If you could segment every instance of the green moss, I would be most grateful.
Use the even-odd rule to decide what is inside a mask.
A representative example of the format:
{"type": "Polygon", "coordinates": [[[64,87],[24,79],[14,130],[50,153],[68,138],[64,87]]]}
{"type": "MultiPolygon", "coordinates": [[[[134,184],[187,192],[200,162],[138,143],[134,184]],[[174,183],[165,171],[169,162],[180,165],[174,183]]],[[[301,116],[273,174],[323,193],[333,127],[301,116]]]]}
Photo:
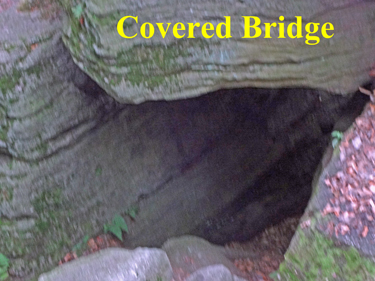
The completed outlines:
{"type": "Polygon", "coordinates": [[[5,51],[9,53],[16,49],[17,47],[16,45],[12,45],[6,42],[2,42],[1,44],[0,42],[0,48],[5,50],[5,51]]]}
{"type": "Polygon", "coordinates": [[[171,80],[176,79],[177,75],[187,67],[176,62],[180,58],[184,58],[192,56],[189,50],[198,48],[204,49],[208,43],[198,39],[193,41],[182,40],[170,46],[159,45],[145,46],[135,46],[131,49],[118,54],[116,62],[119,67],[124,66],[128,66],[128,71],[126,74],[126,79],[134,86],[142,85],[152,90],[153,89],[165,83],[171,83],[171,80]]]}
{"type": "Polygon", "coordinates": [[[4,186],[0,186],[0,203],[7,202],[8,202],[12,201],[13,197],[13,188],[11,187],[4,186]]]}
{"type": "Polygon", "coordinates": [[[57,1],[63,9],[67,11],[70,10],[70,9],[72,5],[72,0],[57,0],[57,1]]]}
{"type": "Polygon", "coordinates": [[[18,71],[14,70],[11,75],[1,75],[0,78],[0,92],[4,95],[9,91],[13,90],[17,84],[18,84],[21,77],[21,73],[18,71]]]}
{"type": "Polygon", "coordinates": [[[375,263],[370,260],[360,256],[359,252],[354,247],[346,248],[339,248],[335,246],[333,241],[326,238],[321,234],[317,232],[306,234],[302,230],[298,230],[298,247],[289,250],[285,256],[285,260],[280,266],[278,272],[282,280],[349,280],[368,280],[369,276],[375,275],[375,263]]]}
{"type": "Polygon", "coordinates": [[[8,128],[6,127],[0,127],[0,140],[4,141],[5,143],[7,140],[8,128]]]}
{"type": "Polygon", "coordinates": [[[46,221],[40,220],[39,219],[36,223],[36,226],[41,233],[46,233],[50,227],[50,223],[46,221]]]}
{"type": "MultiPolygon", "coordinates": [[[[113,11],[113,12],[104,16],[98,16],[94,14],[90,13],[85,13],[85,18],[87,18],[90,25],[100,26],[101,27],[108,26],[112,26],[115,25],[116,27],[118,22],[122,17],[126,16],[125,11],[113,11]]],[[[125,32],[127,28],[137,24],[134,20],[127,20],[128,21],[125,21],[123,26],[125,32]]]]}
{"type": "Polygon", "coordinates": [[[0,230],[2,226],[12,226],[14,223],[11,221],[4,219],[0,219],[0,230]]]}
{"type": "MultiPolygon", "coordinates": [[[[77,61],[85,65],[85,71],[88,73],[103,85],[109,85],[114,87],[125,81],[136,87],[141,86],[151,90],[164,85],[170,86],[174,84],[178,86],[178,77],[179,73],[189,70],[187,64],[178,62],[180,58],[195,57],[200,51],[205,53],[210,50],[208,41],[202,39],[188,40],[179,40],[167,46],[163,44],[148,46],[144,44],[135,46],[131,48],[118,53],[115,57],[98,56],[96,51],[93,50],[93,45],[98,44],[96,34],[92,34],[90,31],[103,27],[112,25],[120,19],[122,15],[118,13],[101,17],[86,13],[84,12],[84,18],[88,20],[84,23],[89,27],[87,29],[81,26],[77,20],[71,17],[70,27],[71,31],[69,37],[64,36],[64,41],[77,61]],[[109,73],[108,66],[113,64],[115,58],[115,64],[109,73]],[[85,38],[83,43],[81,37],[85,38]]],[[[133,21],[129,21],[129,26],[123,28],[129,27],[133,21]]]]}
{"type": "Polygon", "coordinates": [[[21,1],[17,8],[18,12],[31,12],[35,10],[40,10],[42,18],[50,18],[57,15],[57,14],[59,10],[58,1],[50,0],[23,0],[25,1],[21,1]]]}
{"type": "Polygon", "coordinates": [[[45,142],[41,142],[34,150],[38,152],[41,155],[46,155],[48,151],[48,147],[49,147],[47,143],[45,142]]]}
{"type": "Polygon", "coordinates": [[[62,190],[58,188],[54,190],[44,191],[33,201],[33,205],[37,213],[42,213],[42,212],[47,210],[48,209],[54,209],[59,208],[62,202],[62,190]]]}
{"type": "Polygon", "coordinates": [[[69,216],[65,210],[67,207],[68,202],[64,197],[61,188],[55,188],[57,189],[43,191],[32,201],[35,211],[39,214],[35,224],[36,228],[35,236],[43,236],[43,239],[39,238],[38,241],[45,241],[46,244],[42,246],[44,249],[44,254],[52,257],[52,259],[56,261],[60,259],[64,251],[66,251],[72,246],[72,242],[67,234],[66,228],[69,224],[69,216]]]}
{"type": "MultiPolygon", "coordinates": [[[[40,254],[41,248],[44,257],[56,264],[67,252],[71,250],[75,242],[82,238],[84,234],[93,234],[94,230],[94,226],[88,222],[81,225],[73,223],[72,216],[74,216],[74,211],[71,205],[71,200],[65,197],[62,189],[58,187],[39,192],[31,202],[37,215],[37,219],[30,219],[30,226],[27,230],[19,230],[16,222],[5,220],[0,221],[0,251],[13,259],[22,259],[25,263],[22,272],[30,271],[37,272],[45,271],[51,269],[51,263],[37,259],[35,262],[35,252],[40,254]],[[31,224],[35,220],[35,225],[31,224]],[[80,234],[74,235],[78,232],[80,234]]],[[[99,230],[97,225],[95,231],[99,230]]]]}
{"type": "Polygon", "coordinates": [[[12,98],[8,100],[8,103],[11,105],[16,103],[17,101],[18,103],[18,98],[12,98]]]}
{"type": "Polygon", "coordinates": [[[26,70],[26,73],[29,75],[36,75],[39,80],[41,77],[40,75],[44,69],[45,68],[41,65],[36,65],[32,67],[31,67],[26,70]]]}

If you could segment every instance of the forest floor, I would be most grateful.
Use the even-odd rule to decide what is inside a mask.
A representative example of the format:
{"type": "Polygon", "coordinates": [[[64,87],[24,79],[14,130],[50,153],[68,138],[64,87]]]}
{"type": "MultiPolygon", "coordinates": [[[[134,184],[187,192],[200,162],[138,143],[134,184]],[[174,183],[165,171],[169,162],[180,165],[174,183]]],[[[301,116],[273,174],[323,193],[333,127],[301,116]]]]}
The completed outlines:
{"type": "Polygon", "coordinates": [[[265,230],[248,242],[239,243],[235,242],[228,244],[229,247],[237,249],[242,249],[248,252],[254,253],[259,258],[255,259],[240,259],[234,261],[236,267],[240,269],[247,277],[248,281],[272,281],[268,274],[270,274],[278,269],[280,263],[284,261],[284,255],[287,250],[290,243],[299,223],[300,216],[294,216],[286,219],[278,224],[265,229],[265,230]]]}
{"type": "MultiPolygon", "coordinates": [[[[280,264],[284,259],[284,255],[298,226],[300,216],[288,218],[276,225],[269,227],[251,240],[247,242],[232,242],[227,244],[226,247],[237,249],[241,249],[246,251],[255,253],[260,258],[254,259],[242,259],[234,260],[234,263],[237,268],[242,271],[249,281],[273,281],[269,276],[269,274],[277,270],[280,264]]],[[[103,249],[111,247],[120,247],[124,248],[122,242],[111,234],[103,234],[87,241],[87,250],[83,252],[81,256],[85,256],[103,249]]],[[[79,258],[75,252],[69,252],[59,263],[59,265],[70,261],[79,258]]]]}

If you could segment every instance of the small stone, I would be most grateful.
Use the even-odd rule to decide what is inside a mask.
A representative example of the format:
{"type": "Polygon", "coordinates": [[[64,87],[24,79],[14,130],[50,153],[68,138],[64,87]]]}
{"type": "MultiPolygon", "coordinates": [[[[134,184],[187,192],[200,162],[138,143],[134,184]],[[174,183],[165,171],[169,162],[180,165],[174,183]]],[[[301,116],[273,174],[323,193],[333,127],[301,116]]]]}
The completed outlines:
{"type": "Polygon", "coordinates": [[[359,150],[362,144],[362,142],[359,136],[358,136],[352,140],[352,143],[355,149],[358,150],[359,150]]]}

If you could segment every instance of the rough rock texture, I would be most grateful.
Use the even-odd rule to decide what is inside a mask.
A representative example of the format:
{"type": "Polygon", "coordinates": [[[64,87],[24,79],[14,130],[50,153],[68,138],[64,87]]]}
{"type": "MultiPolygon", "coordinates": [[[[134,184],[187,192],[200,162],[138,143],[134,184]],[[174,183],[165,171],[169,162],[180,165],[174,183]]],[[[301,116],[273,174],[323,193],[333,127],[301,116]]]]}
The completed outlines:
{"type": "MultiPolygon", "coordinates": [[[[37,273],[55,266],[61,257],[86,235],[92,235],[103,230],[103,226],[118,213],[124,215],[129,208],[134,207],[140,209],[135,221],[128,220],[130,232],[124,238],[127,246],[159,246],[169,237],[189,233],[199,235],[218,243],[249,238],[271,223],[302,210],[310,195],[310,173],[314,170],[332,127],[350,100],[319,91],[302,89],[277,90],[251,89],[221,91],[194,99],[171,102],[150,102],[137,106],[118,104],[76,67],[60,39],[61,15],[56,6],[53,14],[46,13],[35,7],[20,10],[19,1],[4,1],[0,7],[0,113],[1,118],[0,195],[0,252],[11,259],[10,277],[15,280],[30,280],[37,273]]],[[[366,3],[366,12],[371,10],[371,4],[366,3]]]]}
{"type": "Polygon", "coordinates": [[[31,13],[16,11],[22,6],[15,1],[8,8],[0,13],[0,22],[2,29],[0,36],[0,81],[2,117],[1,126],[1,144],[3,155],[12,156],[19,160],[28,162],[46,158],[72,144],[99,123],[109,111],[110,105],[104,110],[106,104],[102,101],[85,98],[85,94],[76,87],[84,85],[87,78],[73,63],[61,40],[61,14],[54,15],[54,18],[45,18],[38,12],[31,13]],[[65,110],[60,104],[66,105],[69,111],[65,110]]]}
{"type": "MultiPolygon", "coordinates": [[[[349,177],[343,176],[334,186],[339,187],[333,195],[328,185],[327,180],[334,176],[339,172],[343,175],[348,174],[359,174],[359,178],[363,177],[366,181],[356,183],[368,188],[373,180],[373,165],[371,149],[374,145],[374,128],[371,124],[375,124],[374,119],[375,105],[369,105],[357,119],[352,128],[345,133],[343,144],[336,148],[331,159],[326,167],[319,167],[313,185],[313,194],[299,227],[285,256],[286,260],[280,267],[278,272],[275,276],[277,280],[374,280],[375,269],[374,230],[371,217],[365,216],[367,206],[362,207],[353,212],[345,208],[345,201],[356,202],[366,201],[366,197],[372,196],[371,192],[366,195],[360,193],[362,189],[356,193],[357,186],[352,184],[349,177]],[[358,130],[358,128],[367,145],[361,145],[356,147],[352,154],[346,154],[347,147],[351,145],[356,146],[353,130],[358,130]],[[363,225],[354,224],[355,218],[362,218],[368,226],[368,232],[363,231],[363,225]],[[366,158],[365,162],[354,163],[362,157],[366,158]],[[328,211],[327,204],[335,207],[333,211],[328,211]],[[344,166],[350,160],[355,164],[351,166],[344,166]],[[337,205],[332,203],[336,198],[340,201],[337,205]],[[365,128],[369,124],[371,129],[365,128]]],[[[373,215],[374,209],[368,204],[369,213],[373,215]]]]}
{"type": "Polygon", "coordinates": [[[133,251],[113,248],[104,250],[86,257],[68,263],[40,276],[38,281],[61,281],[65,280],[74,281],[108,281],[112,280],[121,281],[130,281],[134,280],[147,281],[180,281],[184,280],[189,281],[245,281],[234,274],[241,275],[241,273],[227,257],[232,256],[232,260],[236,257],[251,257],[251,253],[235,251],[211,244],[200,238],[192,236],[185,236],[178,238],[174,238],[166,242],[163,246],[163,250],[150,248],[138,248],[133,251]]]}
{"type": "MultiPolygon", "coordinates": [[[[170,0],[157,1],[151,0],[137,1],[109,0],[81,0],[74,3],[83,7],[82,15],[84,23],[72,15],[65,29],[64,40],[78,65],[105,89],[111,95],[120,102],[137,103],[150,100],[187,98],[222,88],[255,87],[298,87],[305,86],[345,94],[351,93],[368,79],[368,72],[375,60],[375,24],[374,19],[375,3],[371,1],[342,0],[338,1],[317,0],[311,1],[275,0],[259,1],[247,0],[243,1],[231,0],[226,1],[170,0]],[[330,39],[321,38],[319,45],[311,46],[305,44],[305,39],[278,38],[278,29],[274,28],[271,33],[272,39],[264,39],[264,33],[260,38],[242,39],[244,26],[242,16],[255,16],[259,16],[262,22],[278,22],[279,15],[285,16],[285,27],[298,16],[302,16],[304,24],[311,22],[325,23],[330,21],[334,26],[334,36],[330,39]],[[195,39],[176,39],[171,32],[173,25],[177,22],[212,22],[215,26],[224,20],[223,16],[231,16],[232,39],[220,39],[215,36],[209,40],[204,38],[197,31],[195,39]],[[146,22],[171,22],[170,30],[164,39],[155,28],[155,35],[150,39],[143,39],[139,33],[140,26],[146,22]],[[135,39],[123,39],[118,33],[116,27],[120,18],[127,15],[138,16],[138,24],[131,20],[124,23],[125,32],[129,35],[138,34],[135,39]]],[[[72,5],[67,3],[69,12],[72,5]]]]}
{"type": "Polygon", "coordinates": [[[245,279],[240,278],[232,274],[231,273],[227,268],[222,265],[215,265],[211,266],[208,266],[197,271],[187,278],[186,281],[245,281],[245,279]]]}
{"type": "Polygon", "coordinates": [[[28,281],[35,273],[51,267],[85,235],[97,233],[117,213],[125,213],[127,209],[134,206],[140,209],[135,222],[129,221],[130,233],[123,238],[129,247],[144,246],[159,246],[169,237],[191,233],[222,243],[234,239],[246,239],[260,231],[268,224],[280,219],[279,213],[286,215],[301,211],[310,194],[310,179],[304,174],[313,171],[331,128],[349,100],[310,90],[243,90],[214,93],[196,99],[172,102],[147,103],[137,106],[118,105],[76,68],[59,38],[59,17],[43,21],[37,11],[17,13],[15,4],[0,13],[3,30],[11,30],[13,35],[26,26],[35,32],[24,32],[25,39],[2,39],[3,54],[8,54],[2,65],[2,92],[4,99],[6,129],[4,135],[4,151],[1,162],[1,230],[0,251],[11,258],[10,276],[28,281]],[[302,166],[296,159],[297,155],[304,155],[309,159],[299,175],[286,172],[302,166]],[[265,173],[272,168],[278,182],[265,173]],[[38,37],[48,38],[43,41],[35,41],[38,37]],[[302,196],[296,197],[296,190],[302,196]]]}
{"type": "MultiPolygon", "coordinates": [[[[248,252],[229,249],[211,244],[203,239],[192,236],[184,236],[177,238],[172,238],[162,245],[162,249],[166,252],[174,270],[174,276],[176,280],[183,280],[197,271],[208,266],[218,264],[222,265],[229,273],[231,272],[241,277],[242,273],[233,265],[233,259],[241,257],[252,257],[253,254],[248,252]]],[[[195,276],[197,279],[198,272],[195,276]]]]}
{"type": "Polygon", "coordinates": [[[97,253],[66,264],[46,274],[41,275],[38,280],[43,281],[110,281],[114,280],[119,281],[168,281],[172,280],[172,269],[167,256],[163,251],[158,249],[138,248],[133,251],[113,248],[104,250],[97,253]]]}
{"type": "Polygon", "coordinates": [[[6,197],[1,206],[2,216],[0,250],[12,259],[10,275],[26,280],[34,273],[51,267],[86,234],[91,235],[102,230],[104,225],[117,213],[123,213],[131,206],[137,207],[139,211],[135,221],[127,219],[130,232],[124,236],[125,245],[131,247],[140,246],[159,246],[169,237],[191,233],[222,243],[235,239],[240,240],[248,239],[269,224],[289,215],[301,212],[310,195],[311,173],[319,159],[319,153],[325,145],[329,131],[325,133],[321,130],[337,119],[341,103],[345,104],[345,100],[326,95],[327,102],[313,104],[309,98],[319,98],[312,93],[305,95],[280,94],[272,103],[266,95],[255,95],[226,92],[213,94],[196,99],[169,103],[149,103],[137,106],[128,106],[73,145],[46,159],[36,162],[21,162],[13,159],[9,168],[5,162],[2,166],[12,171],[23,172],[25,176],[16,180],[12,198],[6,197]],[[256,108],[268,104],[273,115],[261,110],[256,113],[256,108]],[[281,120],[289,117],[290,125],[284,128],[277,125],[281,120]],[[289,115],[293,107],[303,109],[293,118],[289,115]],[[299,134],[292,134],[297,128],[305,129],[299,134]],[[266,116],[279,116],[279,118],[267,120],[266,116]],[[253,112],[247,113],[249,106],[253,107],[253,112]],[[298,156],[306,155],[302,163],[298,156]],[[297,154],[293,152],[296,147],[300,147],[297,154]],[[265,173],[273,167],[273,173],[265,173]],[[275,124],[274,135],[270,132],[275,124]],[[332,120],[326,124],[322,120],[332,120]]]}

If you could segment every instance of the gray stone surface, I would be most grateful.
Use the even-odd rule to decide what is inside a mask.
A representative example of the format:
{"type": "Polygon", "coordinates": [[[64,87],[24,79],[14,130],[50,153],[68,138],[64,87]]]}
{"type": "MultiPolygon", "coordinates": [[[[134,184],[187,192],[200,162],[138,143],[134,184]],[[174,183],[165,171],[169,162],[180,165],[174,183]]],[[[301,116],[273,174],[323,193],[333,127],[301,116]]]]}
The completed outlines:
{"type": "Polygon", "coordinates": [[[41,281],[127,281],[168,281],[172,280],[172,269],[166,254],[161,250],[157,249],[139,248],[133,251],[113,248],[104,250],[86,257],[81,258],[63,265],[46,274],[41,275],[38,280],[41,281]]]}
{"type": "Polygon", "coordinates": [[[266,225],[279,218],[275,211],[285,215],[297,211],[296,206],[304,206],[295,195],[297,190],[308,200],[310,183],[305,175],[312,170],[329,132],[321,128],[330,128],[349,100],[313,90],[256,90],[252,89],[223,91],[194,99],[170,102],[149,102],[138,106],[122,105],[116,102],[87,77],[75,64],[61,41],[61,24],[63,15],[58,12],[45,16],[42,10],[17,11],[18,1],[6,1],[6,6],[1,3],[0,20],[0,219],[0,252],[11,259],[10,274],[14,280],[31,280],[35,275],[52,267],[86,235],[95,235],[118,213],[124,214],[132,206],[140,210],[135,221],[127,219],[130,232],[123,237],[127,246],[160,246],[167,238],[188,233],[197,234],[219,244],[236,239],[245,239],[261,230],[266,225]],[[263,182],[263,175],[271,169],[280,180],[263,182]],[[303,154],[308,165],[304,166],[295,159],[303,154]],[[295,171],[294,167],[300,168],[301,172],[298,176],[288,171],[295,171]],[[280,161],[288,155],[288,162],[280,161]]]}
{"type": "MultiPolygon", "coordinates": [[[[220,246],[214,245],[201,238],[193,236],[182,236],[184,237],[172,238],[170,239],[161,247],[167,254],[174,270],[174,278],[177,280],[183,280],[198,270],[211,265],[220,264],[229,271],[229,277],[232,273],[240,276],[243,274],[233,265],[233,261],[236,257],[246,258],[244,257],[250,258],[254,257],[254,254],[249,252],[239,251],[235,252],[220,246]]],[[[217,270],[206,270],[204,275],[209,275],[217,270]]],[[[199,274],[197,274],[195,278],[199,278],[199,274]]],[[[219,277],[223,273],[218,273],[219,277]]]]}
{"type": "MultiPolygon", "coordinates": [[[[319,167],[316,172],[313,183],[313,193],[305,212],[301,219],[301,224],[293,238],[285,255],[285,261],[280,265],[276,280],[341,280],[346,281],[357,280],[370,281],[374,280],[375,256],[375,249],[373,245],[373,228],[369,225],[370,232],[364,238],[361,234],[362,229],[350,222],[341,224],[349,226],[350,231],[343,236],[339,229],[336,233],[336,226],[339,226],[339,221],[335,214],[323,215],[323,211],[327,204],[331,204],[331,200],[336,197],[325,183],[326,180],[347,167],[344,163],[355,159],[354,165],[365,167],[368,172],[372,167],[360,159],[366,154],[362,145],[350,156],[340,151],[342,146],[337,146],[335,150],[328,148],[319,167]]],[[[337,129],[341,128],[345,134],[344,139],[352,134],[352,126],[355,127],[357,122],[353,123],[351,127],[343,126],[344,120],[340,120],[337,125],[337,129]]],[[[374,105],[369,104],[359,118],[372,115],[374,105]]],[[[349,186],[354,179],[345,176],[340,180],[349,186]]],[[[339,212],[340,218],[345,210],[341,204],[339,212]]],[[[371,172],[364,173],[365,177],[372,177],[371,172]]],[[[338,198],[343,194],[339,185],[340,194],[338,198]]],[[[354,211],[355,216],[359,216],[358,212],[354,211]]],[[[371,116],[370,124],[374,121],[371,116]]],[[[362,135],[366,138],[366,133],[362,135]]]]}
{"type": "Polygon", "coordinates": [[[2,156],[12,156],[22,161],[36,161],[52,155],[72,144],[97,125],[103,117],[103,102],[91,100],[90,104],[84,94],[77,86],[82,86],[87,78],[72,61],[68,52],[63,45],[61,39],[62,13],[45,18],[37,8],[33,13],[18,11],[21,1],[10,1],[9,7],[0,13],[0,73],[1,81],[0,91],[2,95],[0,100],[2,116],[0,124],[2,156]]]}
{"type": "Polygon", "coordinates": [[[138,103],[151,100],[187,98],[222,88],[255,87],[307,87],[323,89],[331,92],[346,94],[351,93],[369,79],[368,72],[375,60],[374,16],[375,4],[371,1],[363,1],[341,0],[337,1],[317,0],[312,1],[272,0],[245,1],[229,0],[223,1],[177,0],[144,0],[141,5],[136,1],[112,0],[103,2],[102,0],[82,0],[73,2],[83,4],[83,25],[72,15],[64,33],[64,41],[70,50],[77,64],[118,101],[128,103],[138,103]],[[310,46],[305,44],[305,38],[297,39],[278,39],[278,28],[273,28],[271,32],[272,39],[257,38],[251,39],[242,39],[244,26],[242,16],[258,15],[262,22],[277,22],[280,15],[284,16],[286,26],[298,16],[302,16],[304,25],[308,22],[326,23],[331,22],[334,26],[334,36],[330,39],[324,39],[318,31],[321,41],[318,45],[310,46]],[[202,24],[209,21],[216,25],[224,20],[223,15],[231,17],[232,39],[220,39],[215,36],[209,40],[204,38],[197,32],[195,39],[176,39],[169,31],[164,39],[157,30],[151,39],[144,39],[139,35],[139,28],[145,22],[171,22],[170,31],[176,22],[198,22],[202,24]],[[131,21],[125,23],[125,33],[134,34],[138,32],[138,36],[133,39],[124,39],[118,33],[116,27],[120,18],[128,15],[138,16],[139,24],[131,21]]]}
{"type": "Polygon", "coordinates": [[[221,265],[211,265],[213,266],[208,266],[198,270],[188,277],[185,281],[246,281],[246,279],[243,279],[236,276],[231,273],[225,266],[221,265]]]}
{"type": "MultiPolygon", "coordinates": [[[[52,267],[85,235],[93,235],[101,231],[104,224],[111,220],[116,213],[123,213],[132,206],[138,207],[139,212],[135,221],[127,219],[130,231],[123,239],[128,247],[145,246],[159,246],[170,237],[191,233],[205,237],[216,243],[224,243],[229,240],[250,237],[271,221],[276,206],[282,202],[285,215],[295,211],[301,200],[294,197],[295,191],[288,191],[288,185],[303,189],[307,201],[310,182],[299,184],[272,182],[252,188],[260,175],[276,165],[279,173],[283,174],[284,163],[277,163],[307,137],[310,141],[300,152],[310,151],[309,157],[318,157],[320,142],[324,142],[324,135],[321,130],[321,122],[333,123],[348,100],[323,93],[290,91],[247,90],[222,92],[188,100],[169,102],[151,102],[136,106],[122,106],[110,100],[94,86],[78,95],[79,89],[73,82],[70,86],[77,90],[70,99],[58,99],[60,92],[52,92],[61,111],[68,113],[75,109],[81,114],[95,112],[87,117],[96,125],[77,138],[72,137],[61,150],[45,152],[34,158],[28,153],[28,159],[17,158],[17,154],[2,162],[2,168],[7,177],[0,179],[9,185],[14,197],[2,201],[0,208],[2,215],[0,250],[12,259],[10,274],[21,279],[29,281],[34,274],[52,267]],[[288,195],[287,200],[279,200],[280,193],[288,195]],[[301,130],[295,131],[296,123],[301,130]],[[268,186],[264,190],[259,186],[268,186]],[[76,102],[68,103],[74,98],[76,102]]],[[[64,114],[55,116],[47,114],[41,129],[47,132],[57,130],[55,125],[64,114]]],[[[77,120],[72,116],[66,123],[74,128],[77,120]]],[[[311,166],[305,169],[315,169],[311,160],[311,166]]],[[[59,139],[59,133],[51,139],[59,139]]]]}
{"type": "MultiPolygon", "coordinates": [[[[234,274],[241,275],[241,272],[237,270],[232,261],[227,258],[228,253],[233,256],[235,250],[230,250],[210,243],[198,237],[190,236],[183,236],[185,237],[173,238],[164,244],[163,248],[166,252],[162,250],[153,248],[138,248],[134,250],[127,250],[114,248],[110,248],[73,261],[65,264],[47,273],[41,275],[38,280],[41,281],[97,281],[170,281],[174,280],[199,281],[242,281],[244,280],[234,274]]],[[[242,251],[242,257],[251,257],[252,253],[246,253],[242,251]]]]}

